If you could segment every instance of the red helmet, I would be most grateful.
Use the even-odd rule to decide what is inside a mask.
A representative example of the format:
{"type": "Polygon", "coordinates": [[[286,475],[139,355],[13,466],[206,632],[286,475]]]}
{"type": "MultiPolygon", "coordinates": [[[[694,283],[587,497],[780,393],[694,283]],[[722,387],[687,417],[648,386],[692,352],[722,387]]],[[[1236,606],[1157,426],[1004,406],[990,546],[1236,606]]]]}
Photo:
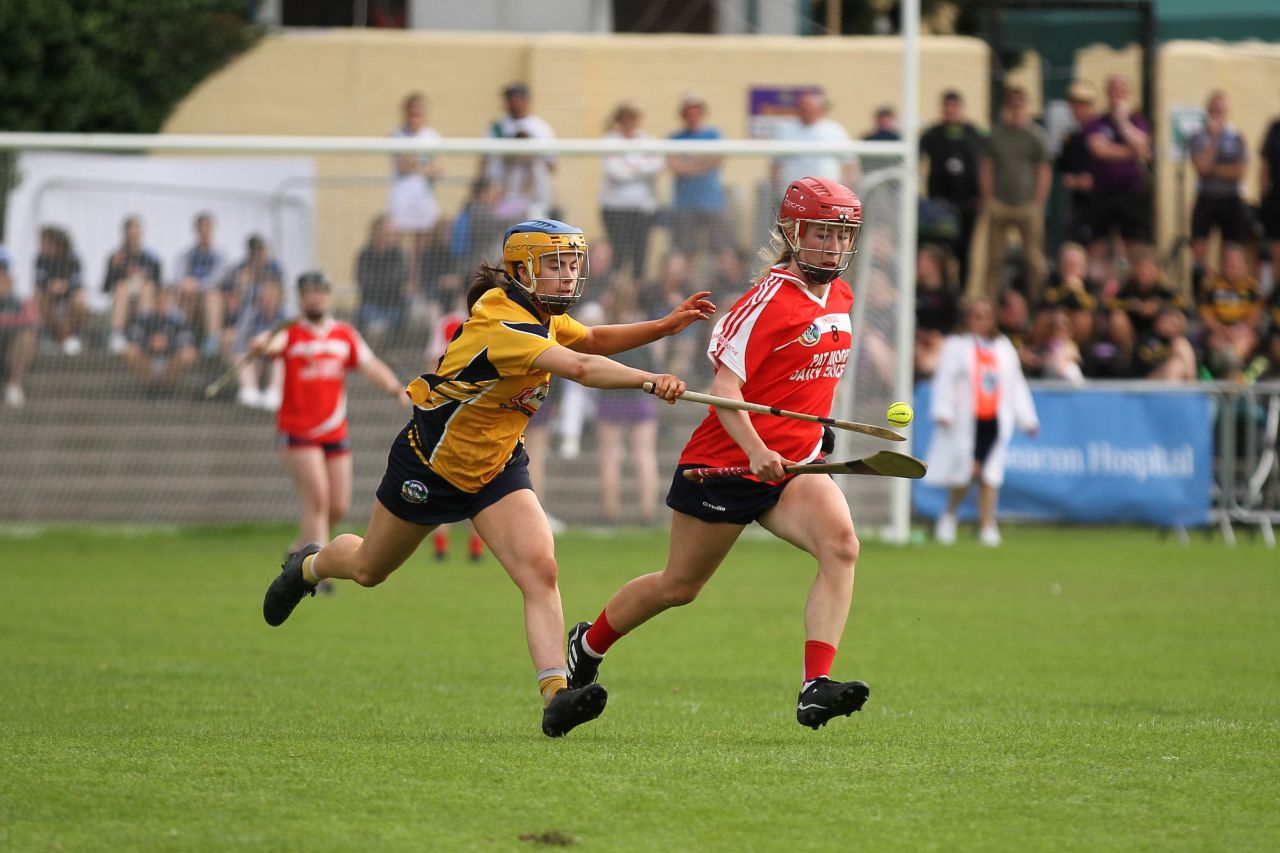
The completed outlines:
{"type": "Polygon", "coordinates": [[[833,180],[816,177],[804,177],[794,181],[787,187],[778,215],[779,230],[787,241],[800,268],[814,283],[825,284],[833,280],[847,269],[856,251],[856,238],[862,222],[862,203],[852,190],[833,180]],[[835,251],[809,248],[802,250],[807,254],[836,255],[834,267],[824,262],[815,264],[802,258],[799,245],[809,223],[840,227],[849,236],[847,248],[839,248],[835,251]],[[781,224],[788,220],[796,222],[793,238],[781,224]]]}

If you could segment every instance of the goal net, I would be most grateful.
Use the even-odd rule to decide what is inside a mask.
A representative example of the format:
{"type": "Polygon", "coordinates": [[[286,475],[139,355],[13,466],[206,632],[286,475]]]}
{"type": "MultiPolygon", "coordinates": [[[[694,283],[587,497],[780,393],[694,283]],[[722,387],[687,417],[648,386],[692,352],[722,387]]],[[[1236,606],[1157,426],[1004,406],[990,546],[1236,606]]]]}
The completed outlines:
{"type": "MultiPolygon", "coordinates": [[[[841,384],[836,416],[882,425],[887,404],[910,396],[900,361],[912,356],[910,311],[900,310],[913,291],[914,248],[902,244],[905,163],[903,143],[805,144],[650,141],[637,150],[599,140],[561,140],[548,149],[526,140],[440,140],[406,152],[404,140],[138,137],[45,137],[8,134],[0,140],[16,153],[5,208],[4,242],[8,285],[0,284],[0,374],[6,390],[0,413],[0,523],[188,524],[291,521],[297,518],[296,496],[277,449],[278,379],[271,363],[253,363],[210,400],[204,390],[245,352],[247,337],[297,309],[296,279],[304,270],[323,269],[332,281],[335,314],[356,326],[372,349],[405,381],[434,367],[472,268],[499,259],[502,231],[530,215],[554,216],[585,228],[590,248],[590,281],[574,315],[588,325],[660,316],[686,295],[706,288],[723,310],[750,286],[777,209],[780,185],[797,162],[834,162],[850,176],[863,199],[865,221],[853,267],[855,350],[841,384]],[[431,176],[419,182],[392,181],[395,157],[408,157],[431,176]]],[[[597,392],[554,379],[550,400],[533,422],[529,444],[546,472],[537,484],[547,512],[571,526],[665,524],[665,495],[676,456],[706,409],[685,403],[650,414],[637,392],[597,392]],[[656,471],[644,465],[646,435],[656,434],[656,471]]],[[[346,383],[354,468],[353,505],[344,525],[364,525],[392,442],[407,412],[357,374],[346,383]]],[[[711,324],[623,358],[639,366],[676,373],[704,392],[712,375],[705,351],[711,324]]],[[[860,525],[893,524],[889,483],[880,478],[840,479],[860,525]]],[[[882,449],[882,443],[842,432],[836,456],[846,459],[882,449]]]]}

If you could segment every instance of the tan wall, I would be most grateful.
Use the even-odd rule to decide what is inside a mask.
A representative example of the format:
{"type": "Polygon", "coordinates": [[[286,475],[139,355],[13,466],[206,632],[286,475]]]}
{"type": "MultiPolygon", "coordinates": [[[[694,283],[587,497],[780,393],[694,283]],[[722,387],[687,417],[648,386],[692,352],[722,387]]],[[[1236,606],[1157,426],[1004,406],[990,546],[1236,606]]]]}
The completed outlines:
{"type": "MultiPolygon", "coordinates": [[[[430,98],[428,123],[447,137],[478,137],[502,109],[498,92],[504,83],[522,78],[533,88],[533,108],[563,137],[598,137],[603,131],[606,118],[618,100],[632,99],[644,110],[647,130],[661,137],[677,129],[676,103],[684,90],[697,88],[710,104],[710,120],[730,138],[746,136],[748,89],[752,86],[823,85],[832,100],[832,116],[857,137],[870,130],[873,110],[882,103],[896,103],[900,84],[900,41],[892,38],[847,38],[519,35],[337,30],[273,35],[202,85],[179,108],[164,128],[170,133],[386,135],[399,121],[399,102],[407,92],[419,88],[430,98]]],[[[921,58],[921,118],[926,124],[936,118],[940,92],[953,87],[964,93],[972,116],[987,115],[989,74],[986,48],[974,38],[924,37],[921,58]]],[[[318,192],[319,261],[341,281],[348,275],[368,222],[384,203],[385,184],[372,182],[318,192]]],[[[567,217],[593,234],[599,227],[595,197],[600,164],[593,158],[565,158],[557,184],[567,217]]],[[[385,178],[390,167],[385,157],[319,157],[316,167],[323,178],[357,175],[385,178]]],[[[731,159],[726,166],[726,181],[743,189],[764,172],[763,162],[751,159],[731,159]]],[[[475,157],[450,157],[443,160],[447,173],[456,177],[474,175],[475,157]]],[[[462,197],[456,184],[441,195],[447,209],[454,209],[462,197]]]]}

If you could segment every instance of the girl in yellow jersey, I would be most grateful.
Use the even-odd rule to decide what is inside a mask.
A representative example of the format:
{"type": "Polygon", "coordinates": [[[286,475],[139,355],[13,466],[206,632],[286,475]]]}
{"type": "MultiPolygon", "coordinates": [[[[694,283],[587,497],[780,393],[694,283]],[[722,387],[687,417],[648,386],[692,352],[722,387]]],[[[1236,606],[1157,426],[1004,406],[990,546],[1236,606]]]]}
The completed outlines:
{"type": "Polygon", "coordinates": [[[669,374],[653,374],[627,367],[605,357],[675,334],[716,311],[706,292],[695,293],[660,320],[587,328],[566,314],[581,296],[587,277],[587,245],[581,230],[556,220],[527,220],[505,234],[502,268],[483,266],[475,272],[468,294],[469,316],[449,344],[434,373],[418,377],[405,389],[415,407],[412,420],[394,442],[365,537],[343,534],[324,547],[313,543],[290,555],[264,598],[264,616],[270,625],[280,625],[321,578],[350,579],[365,587],[378,585],[407,560],[436,525],[469,519],[523,594],[527,640],[544,700],[543,732],[556,738],[601,714],[608,695],[599,683],[570,691],[566,686],[563,618],[551,530],[530,483],[522,437],[526,424],[546,398],[552,374],[600,389],[639,388],[652,381],[659,396],[671,403],[686,389],[686,383],[669,374]]]}

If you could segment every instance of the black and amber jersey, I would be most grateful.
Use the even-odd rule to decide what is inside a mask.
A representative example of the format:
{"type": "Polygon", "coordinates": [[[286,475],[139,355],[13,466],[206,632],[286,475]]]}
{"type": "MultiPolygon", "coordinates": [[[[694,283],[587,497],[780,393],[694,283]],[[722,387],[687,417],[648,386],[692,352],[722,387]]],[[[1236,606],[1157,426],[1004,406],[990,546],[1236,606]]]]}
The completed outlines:
{"type": "Polygon", "coordinates": [[[406,389],[415,407],[410,440],[421,462],[461,491],[474,493],[494,479],[503,469],[523,435],[525,425],[547,396],[551,374],[533,367],[533,361],[553,346],[571,347],[586,338],[587,328],[567,315],[553,316],[544,324],[527,298],[514,288],[492,288],[480,298],[445,350],[436,371],[413,380],[406,389]]]}

